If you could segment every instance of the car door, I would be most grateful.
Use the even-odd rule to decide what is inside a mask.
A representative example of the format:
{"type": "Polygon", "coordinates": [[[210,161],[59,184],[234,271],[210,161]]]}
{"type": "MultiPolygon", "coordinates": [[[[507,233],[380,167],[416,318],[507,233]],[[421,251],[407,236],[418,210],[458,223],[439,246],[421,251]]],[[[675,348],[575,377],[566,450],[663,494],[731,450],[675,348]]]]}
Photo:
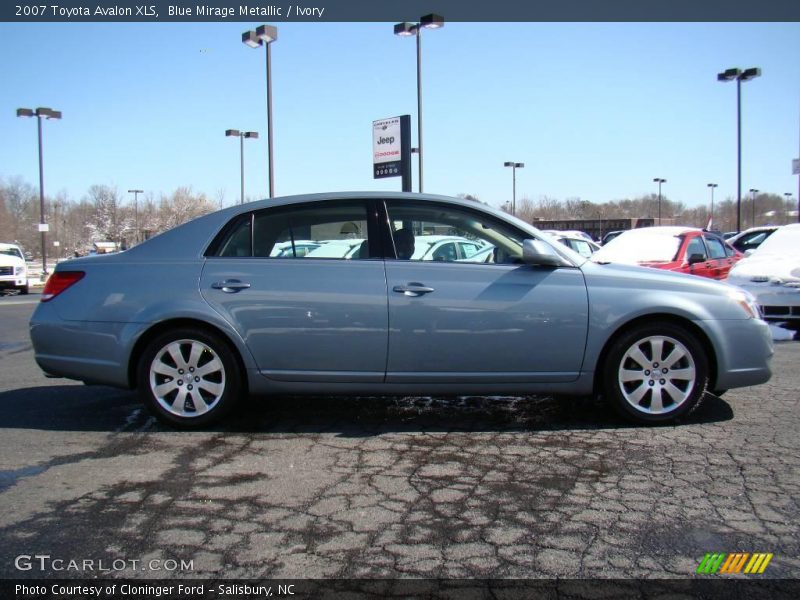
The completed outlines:
{"type": "Polygon", "coordinates": [[[442,203],[393,200],[387,202],[388,222],[393,233],[411,228],[415,233],[436,230],[494,245],[494,263],[386,259],[389,300],[389,342],[386,381],[390,383],[510,383],[570,381],[576,379],[582,365],[588,325],[588,297],[582,272],[576,267],[552,268],[531,267],[521,263],[521,244],[526,234],[482,211],[442,203]]]}
{"type": "Polygon", "coordinates": [[[727,256],[725,247],[723,241],[719,238],[713,235],[705,233],[703,236],[709,253],[709,261],[713,263],[709,275],[715,279],[722,279],[726,278],[732,266],[733,262],[732,258],[727,256]]]}
{"type": "Polygon", "coordinates": [[[346,382],[382,382],[385,374],[387,346],[387,292],[383,260],[376,249],[375,220],[367,214],[371,203],[360,201],[319,202],[271,208],[243,215],[230,224],[212,245],[200,281],[201,292],[206,301],[235,327],[252,353],[261,373],[273,379],[285,381],[346,382]],[[296,240],[332,243],[350,238],[365,239],[365,251],[359,253],[359,258],[315,258],[301,248],[290,249],[296,240]],[[284,257],[269,257],[278,243],[284,243],[284,257]]]}
{"type": "Polygon", "coordinates": [[[708,277],[712,277],[712,271],[715,263],[709,259],[708,251],[704,243],[702,235],[689,235],[685,242],[685,251],[683,254],[684,258],[681,264],[679,271],[699,276],[708,277]],[[700,262],[690,263],[691,256],[699,256],[703,258],[700,262]]]}

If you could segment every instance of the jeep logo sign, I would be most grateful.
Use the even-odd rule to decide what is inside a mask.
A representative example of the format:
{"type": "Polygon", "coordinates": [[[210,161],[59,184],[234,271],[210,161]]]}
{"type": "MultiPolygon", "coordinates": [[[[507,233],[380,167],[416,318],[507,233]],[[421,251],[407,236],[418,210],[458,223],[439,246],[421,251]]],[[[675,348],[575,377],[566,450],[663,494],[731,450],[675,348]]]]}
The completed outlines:
{"type": "Polygon", "coordinates": [[[373,172],[374,178],[379,178],[401,176],[401,117],[390,118],[373,121],[373,172]]]}

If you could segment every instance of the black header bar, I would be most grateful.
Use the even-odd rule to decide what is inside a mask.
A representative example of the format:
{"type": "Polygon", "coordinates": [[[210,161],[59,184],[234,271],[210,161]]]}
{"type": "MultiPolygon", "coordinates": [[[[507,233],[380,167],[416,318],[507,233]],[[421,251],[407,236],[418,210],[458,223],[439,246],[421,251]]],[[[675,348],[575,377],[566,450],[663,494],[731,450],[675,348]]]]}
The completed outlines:
{"type": "Polygon", "coordinates": [[[449,22],[682,22],[765,22],[800,21],[800,2],[795,0],[627,0],[199,0],[41,0],[13,0],[0,5],[0,22],[260,22],[385,22],[418,21],[421,15],[433,12],[443,15],[449,22]]]}

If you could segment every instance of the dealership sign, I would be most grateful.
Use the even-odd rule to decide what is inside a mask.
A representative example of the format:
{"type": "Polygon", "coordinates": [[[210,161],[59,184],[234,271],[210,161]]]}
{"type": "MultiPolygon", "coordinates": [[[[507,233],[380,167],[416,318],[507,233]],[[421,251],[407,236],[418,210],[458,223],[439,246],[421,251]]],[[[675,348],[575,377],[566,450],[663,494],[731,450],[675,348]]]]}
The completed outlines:
{"type": "Polygon", "coordinates": [[[373,121],[373,154],[374,178],[401,176],[401,134],[400,117],[373,121]]]}
{"type": "Polygon", "coordinates": [[[411,184],[410,179],[410,115],[400,116],[373,121],[373,175],[374,179],[392,177],[403,177],[403,191],[410,191],[411,184]]]}

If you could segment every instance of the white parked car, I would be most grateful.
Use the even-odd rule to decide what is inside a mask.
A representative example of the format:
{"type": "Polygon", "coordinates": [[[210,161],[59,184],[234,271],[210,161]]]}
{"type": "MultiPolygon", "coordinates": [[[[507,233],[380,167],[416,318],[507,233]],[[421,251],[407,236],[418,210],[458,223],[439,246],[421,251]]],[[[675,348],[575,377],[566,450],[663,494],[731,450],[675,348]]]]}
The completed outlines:
{"type": "Polygon", "coordinates": [[[749,250],[753,251],[780,227],[776,225],[763,226],[753,227],[732,236],[727,239],[728,243],[743,254],[749,250]]]}
{"type": "Polygon", "coordinates": [[[740,261],[731,269],[727,281],[750,292],[754,296],[762,311],[764,320],[773,322],[786,323],[800,327],[800,223],[780,227],[765,240],[760,245],[753,253],[740,261]]]}
{"type": "Polygon", "coordinates": [[[586,235],[581,235],[581,232],[557,231],[553,231],[549,234],[558,241],[586,258],[591,257],[596,251],[600,249],[600,245],[589,239],[588,240],[586,235]]]}
{"type": "Polygon", "coordinates": [[[476,262],[469,260],[483,248],[485,244],[481,241],[469,239],[459,236],[427,235],[417,235],[415,239],[414,252],[410,260],[439,261],[451,262],[464,260],[470,262],[476,262]]]}
{"type": "Polygon", "coordinates": [[[310,252],[320,247],[323,243],[309,240],[298,240],[294,242],[290,241],[276,243],[270,254],[270,257],[289,258],[301,258],[305,256],[310,252]]]}
{"type": "Polygon", "coordinates": [[[307,252],[305,256],[309,258],[361,258],[360,253],[365,240],[360,238],[350,238],[346,239],[341,239],[325,240],[318,242],[318,247],[307,252]]]}
{"type": "Polygon", "coordinates": [[[11,289],[16,289],[22,294],[29,294],[29,286],[27,276],[27,269],[23,252],[20,247],[14,244],[0,243],[0,290],[11,289]]]}

